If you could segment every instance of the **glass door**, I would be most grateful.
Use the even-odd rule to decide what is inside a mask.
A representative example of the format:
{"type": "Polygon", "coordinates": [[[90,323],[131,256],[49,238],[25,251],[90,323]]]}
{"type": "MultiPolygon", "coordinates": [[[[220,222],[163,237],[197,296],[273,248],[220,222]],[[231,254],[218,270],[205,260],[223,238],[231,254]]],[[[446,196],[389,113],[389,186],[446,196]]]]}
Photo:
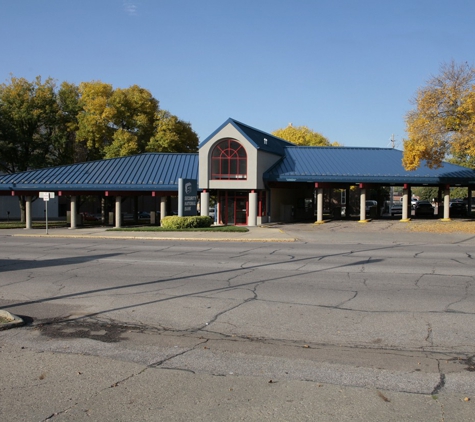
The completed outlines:
{"type": "Polygon", "coordinates": [[[237,225],[247,225],[247,198],[245,197],[236,197],[234,203],[235,201],[235,213],[234,224],[237,225]]]}
{"type": "Polygon", "coordinates": [[[225,192],[219,195],[219,211],[218,220],[220,224],[229,225],[247,225],[248,205],[248,198],[245,196],[235,196],[235,192],[225,192]]]}

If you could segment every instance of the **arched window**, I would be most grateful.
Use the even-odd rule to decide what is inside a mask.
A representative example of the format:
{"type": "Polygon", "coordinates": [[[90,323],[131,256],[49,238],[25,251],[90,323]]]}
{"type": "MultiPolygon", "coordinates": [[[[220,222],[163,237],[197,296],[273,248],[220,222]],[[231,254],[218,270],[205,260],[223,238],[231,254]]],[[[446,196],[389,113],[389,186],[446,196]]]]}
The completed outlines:
{"type": "Polygon", "coordinates": [[[247,155],[243,146],[235,140],[231,139],[224,139],[217,144],[212,151],[211,160],[211,179],[218,180],[245,179],[247,178],[247,155]]]}

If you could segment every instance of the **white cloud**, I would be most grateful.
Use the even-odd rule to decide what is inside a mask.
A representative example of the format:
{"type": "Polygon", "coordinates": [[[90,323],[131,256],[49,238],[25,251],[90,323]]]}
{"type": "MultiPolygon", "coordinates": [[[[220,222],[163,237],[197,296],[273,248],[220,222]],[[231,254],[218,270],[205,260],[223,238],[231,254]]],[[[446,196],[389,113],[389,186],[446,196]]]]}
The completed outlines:
{"type": "Polygon", "coordinates": [[[133,16],[137,15],[137,5],[131,1],[129,0],[124,0],[123,2],[123,6],[124,10],[128,15],[133,16]]]}

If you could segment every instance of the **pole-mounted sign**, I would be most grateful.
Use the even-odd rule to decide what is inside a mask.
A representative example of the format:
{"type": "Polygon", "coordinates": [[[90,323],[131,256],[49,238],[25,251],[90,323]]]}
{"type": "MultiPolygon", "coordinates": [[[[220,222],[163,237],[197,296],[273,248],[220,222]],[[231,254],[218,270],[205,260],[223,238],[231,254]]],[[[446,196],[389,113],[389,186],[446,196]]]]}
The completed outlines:
{"type": "Polygon", "coordinates": [[[51,199],[55,198],[55,193],[53,192],[39,192],[39,197],[42,198],[45,203],[45,212],[46,230],[46,234],[48,234],[48,201],[51,199]]]}

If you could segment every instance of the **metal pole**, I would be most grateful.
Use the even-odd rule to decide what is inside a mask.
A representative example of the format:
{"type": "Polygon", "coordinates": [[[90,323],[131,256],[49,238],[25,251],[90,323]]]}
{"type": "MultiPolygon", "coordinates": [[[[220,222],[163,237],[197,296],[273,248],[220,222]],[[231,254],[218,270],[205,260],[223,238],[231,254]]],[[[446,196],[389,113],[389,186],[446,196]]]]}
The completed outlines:
{"type": "MultiPolygon", "coordinates": [[[[46,212],[46,234],[48,234],[48,202],[50,201],[46,200],[45,202],[46,212]]],[[[48,197],[47,199],[49,199],[48,197]]]]}
{"type": "Polygon", "coordinates": [[[178,202],[178,216],[183,217],[183,212],[184,194],[185,196],[184,189],[184,183],[183,178],[179,178],[178,181],[178,197],[179,195],[178,202]]]}

